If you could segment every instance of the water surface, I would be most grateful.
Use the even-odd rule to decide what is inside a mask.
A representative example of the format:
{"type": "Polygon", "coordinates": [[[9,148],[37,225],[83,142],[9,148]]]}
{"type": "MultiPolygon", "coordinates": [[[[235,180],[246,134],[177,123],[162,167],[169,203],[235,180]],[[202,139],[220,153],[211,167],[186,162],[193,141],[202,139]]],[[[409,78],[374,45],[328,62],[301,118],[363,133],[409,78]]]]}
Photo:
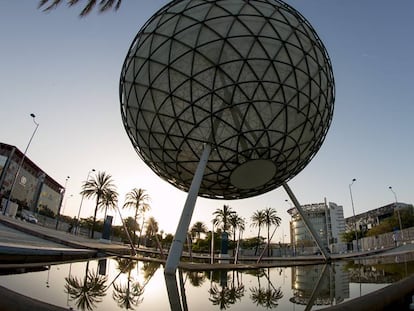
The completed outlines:
{"type": "Polygon", "coordinates": [[[20,271],[0,276],[0,285],[27,296],[62,307],[77,310],[188,310],[267,310],[271,309],[286,310],[319,310],[361,296],[381,288],[412,274],[414,270],[414,262],[411,255],[352,261],[338,261],[328,265],[313,265],[269,268],[253,270],[225,271],[177,271],[176,277],[166,279],[161,263],[136,261],[124,258],[108,258],[43,266],[28,272],[20,271]]]}

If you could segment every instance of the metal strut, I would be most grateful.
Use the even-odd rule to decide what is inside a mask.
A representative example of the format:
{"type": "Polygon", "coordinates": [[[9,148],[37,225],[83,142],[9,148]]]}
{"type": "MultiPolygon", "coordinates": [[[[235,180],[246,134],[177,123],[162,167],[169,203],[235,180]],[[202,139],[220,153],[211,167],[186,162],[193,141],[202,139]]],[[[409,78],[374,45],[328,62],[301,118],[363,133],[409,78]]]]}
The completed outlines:
{"type": "Polygon", "coordinates": [[[176,231],[173,242],[170,249],[166,263],[164,274],[174,275],[180,259],[182,252],[184,243],[186,239],[188,228],[191,220],[199,190],[203,177],[205,168],[208,162],[208,160],[211,150],[210,144],[205,144],[204,149],[191,184],[183,210],[176,231]]]}
{"type": "Polygon", "coordinates": [[[331,257],[330,254],[329,249],[324,248],[321,240],[311,223],[305,214],[294,194],[286,182],[282,182],[284,183],[282,184],[284,188],[288,194],[291,200],[294,204],[302,219],[306,227],[307,228],[314,239],[323,256],[325,260],[326,261],[330,261],[331,257]]]}

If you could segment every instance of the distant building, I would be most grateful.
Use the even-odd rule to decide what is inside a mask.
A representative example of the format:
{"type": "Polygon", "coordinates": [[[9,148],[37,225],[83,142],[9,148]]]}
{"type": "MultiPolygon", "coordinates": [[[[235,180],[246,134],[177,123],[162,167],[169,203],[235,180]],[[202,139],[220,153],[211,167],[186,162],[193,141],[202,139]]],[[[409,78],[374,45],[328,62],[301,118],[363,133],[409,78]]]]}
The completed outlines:
{"type": "MultiPolygon", "coordinates": [[[[302,205],[303,210],[314,229],[319,236],[324,247],[328,247],[332,253],[342,252],[346,250],[346,244],[341,239],[341,234],[345,232],[345,222],[343,212],[343,207],[331,202],[302,205]]],[[[291,244],[300,252],[300,248],[307,248],[312,247],[316,250],[316,244],[296,208],[292,208],[287,211],[291,215],[290,228],[291,244]]]]}
{"type": "Polygon", "coordinates": [[[27,209],[33,212],[37,212],[42,209],[49,209],[56,215],[60,207],[64,191],[64,187],[57,182],[48,175],[18,149],[17,147],[0,142],[0,199],[1,207],[4,208],[10,193],[12,185],[22,159],[23,161],[20,171],[18,175],[10,198],[12,202],[16,202],[21,208],[27,209]]]}
{"type": "Polygon", "coordinates": [[[345,219],[346,225],[346,231],[355,231],[355,223],[358,231],[366,231],[378,225],[388,218],[392,217],[396,211],[403,209],[409,208],[413,209],[413,205],[400,202],[392,203],[386,205],[357,215],[349,217],[345,219]]]}

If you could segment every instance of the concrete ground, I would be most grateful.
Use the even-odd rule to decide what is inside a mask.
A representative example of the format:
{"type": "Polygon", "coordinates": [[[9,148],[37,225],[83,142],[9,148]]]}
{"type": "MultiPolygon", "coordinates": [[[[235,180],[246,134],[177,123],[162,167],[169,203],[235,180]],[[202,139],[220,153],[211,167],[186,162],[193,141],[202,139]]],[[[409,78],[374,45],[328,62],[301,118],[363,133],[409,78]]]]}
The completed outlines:
{"type": "Polygon", "coordinates": [[[105,253],[128,254],[130,253],[128,245],[104,240],[94,240],[81,236],[74,235],[66,232],[55,230],[2,215],[0,215],[0,266],[12,262],[35,262],[49,260],[85,258],[94,257],[99,253],[105,253]]]}

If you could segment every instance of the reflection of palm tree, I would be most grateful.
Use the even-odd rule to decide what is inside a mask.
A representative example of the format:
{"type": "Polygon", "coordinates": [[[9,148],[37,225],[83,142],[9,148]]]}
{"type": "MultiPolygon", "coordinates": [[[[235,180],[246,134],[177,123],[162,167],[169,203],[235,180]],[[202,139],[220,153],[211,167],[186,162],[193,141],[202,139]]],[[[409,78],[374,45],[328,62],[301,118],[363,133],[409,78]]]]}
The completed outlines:
{"type": "Polygon", "coordinates": [[[137,282],[131,282],[130,276],[128,276],[127,285],[119,285],[113,284],[114,291],[112,296],[114,300],[116,300],[119,307],[127,309],[134,310],[133,306],[138,306],[143,300],[144,286],[142,286],[137,282]]]}
{"type": "Polygon", "coordinates": [[[225,282],[221,281],[222,285],[220,287],[215,284],[212,284],[209,290],[210,296],[209,300],[215,305],[219,306],[220,310],[228,309],[230,305],[234,304],[241,299],[244,295],[245,289],[243,284],[239,281],[235,285],[235,276],[234,278],[235,271],[233,271],[233,275],[232,280],[230,287],[227,287],[227,272],[222,272],[225,273],[225,282]]]}
{"type": "Polygon", "coordinates": [[[239,286],[234,286],[234,284],[232,284],[232,285],[230,288],[230,293],[231,301],[234,303],[241,299],[244,296],[245,288],[243,284],[237,285],[239,286]]]}
{"type": "Polygon", "coordinates": [[[144,262],[143,266],[141,269],[144,273],[143,278],[144,276],[145,284],[146,285],[154,275],[155,273],[159,268],[161,264],[162,263],[156,262],[144,262]]]}
{"type": "Polygon", "coordinates": [[[209,290],[210,295],[211,295],[209,299],[213,304],[214,305],[218,305],[220,310],[224,310],[229,308],[232,303],[231,301],[232,299],[230,292],[230,289],[226,287],[222,287],[221,289],[215,284],[213,284],[211,288],[209,290]]]}
{"type": "Polygon", "coordinates": [[[265,271],[261,268],[261,274],[257,274],[258,278],[258,283],[259,287],[250,288],[251,293],[250,297],[254,303],[258,306],[262,306],[268,309],[274,308],[274,307],[278,306],[278,302],[283,296],[283,294],[280,287],[277,289],[274,287],[265,271]],[[268,282],[267,289],[262,289],[260,283],[260,277],[265,276],[268,282]]]}
{"type": "Polygon", "coordinates": [[[96,303],[102,302],[102,297],[106,296],[106,288],[105,283],[108,277],[100,275],[95,271],[92,272],[88,271],[89,261],[87,261],[85,276],[83,281],[73,276],[66,277],[65,292],[69,294],[70,298],[75,301],[77,308],[84,310],[92,310],[96,307],[96,303]]]}
{"type": "Polygon", "coordinates": [[[191,284],[195,287],[199,287],[203,284],[206,279],[206,275],[202,272],[194,271],[190,271],[192,272],[188,272],[187,275],[191,284]]]}
{"type": "Polygon", "coordinates": [[[259,287],[252,287],[254,288],[250,288],[251,293],[250,297],[254,303],[258,306],[263,306],[264,304],[265,298],[264,289],[263,289],[259,287]]]}
{"type": "Polygon", "coordinates": [[[116,260],[118,264],[118,268],[120,272],[117,276],[112,283],[113,283],[113,288],[114,290],[112,296],[117,303],[119,307],[134,310],[133,306],[137,306],[143,301],[144,287],[145,286],[141,286],[139,282],[132,282],[131,273],[132,269],[135,267],[137,262],[128,258],[118,258],[116,260]],[[114,283],[121,273],[128,273],[126,285],[118,285],[114,283]]]}

